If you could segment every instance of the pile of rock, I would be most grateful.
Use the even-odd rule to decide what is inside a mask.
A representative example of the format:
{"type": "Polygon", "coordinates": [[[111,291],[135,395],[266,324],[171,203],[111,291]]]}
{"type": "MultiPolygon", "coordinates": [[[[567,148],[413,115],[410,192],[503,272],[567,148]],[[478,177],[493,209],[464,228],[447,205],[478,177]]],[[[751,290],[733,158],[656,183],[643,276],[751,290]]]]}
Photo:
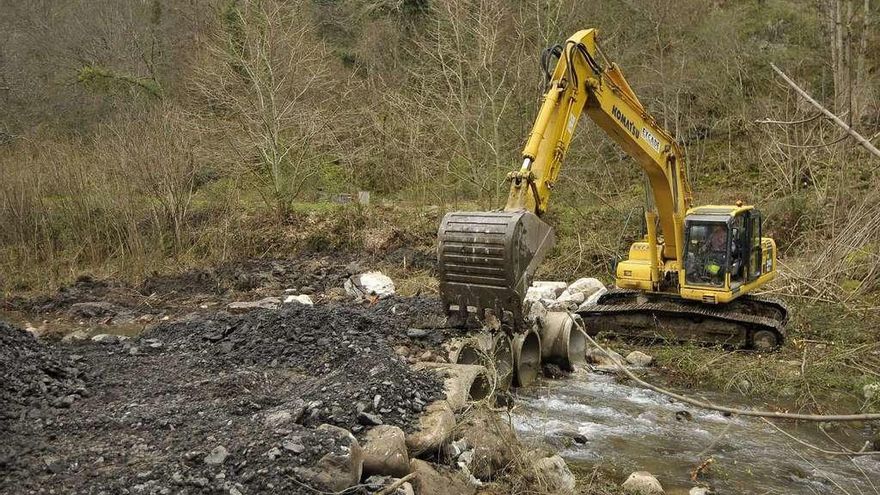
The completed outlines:
{"type": "Polygon", "coordinates": [[[575,311],[586,305],[595,304],[602,295],[608,291],[605,285],[596,278],[581,278],[569,284],[557,281],[535,281],[527,291],[525,298],[526,304],[531,308],[526,311],[531,314],[540,314],[542,310],[553,311],[575,311]],[[535,307],[537,302],[541,307],[535,307]]]}
{"type": "Polygon", "coordinates": [[[83,376],[83,365],[79,363],[79,356],[65,356],[54,349],[43,345],[30,333],[0,321],[0,378],[0,427],[5,420],[16,418],[26,413],[48,407],[68,408],[87,391],[83,376]]]}

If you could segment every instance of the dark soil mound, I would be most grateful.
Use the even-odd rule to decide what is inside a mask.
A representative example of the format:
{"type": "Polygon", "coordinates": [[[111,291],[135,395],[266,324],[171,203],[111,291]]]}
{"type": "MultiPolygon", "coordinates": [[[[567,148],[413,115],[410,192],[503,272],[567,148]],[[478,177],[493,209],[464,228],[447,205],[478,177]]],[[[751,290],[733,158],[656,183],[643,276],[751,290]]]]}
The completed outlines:
{"type": "Polygon", "coordinates": [[[209,355],[212,365],[222,369],[238,365],[253,365],[291,369],[306,376],[320,378],[320,382],[303,393],[301,397],[312,404],[312,412],[306,423],[332,423],[356,431],[375,419],[409,429],[424,405],[439,396],[441,385],[431,374],[412,371],[392,350],[393,343],[403,339],[411,323],[424,314],[424,308],[432,308],[434,301],[414,299],[405,301],[388,300],[371,307],[339,305],[319,306],[291,305],[279,311],[257,311],[243,315],[217,314],[208,319],[200,317],[159,326],[142,337],[163,341],[169,348],[195,355],[209,355]]]}
{"type": "Polygon", "coordinates": [[[59,407],[68,407],[85,392],[85,384],[81,378],[82,372],[71,357],[65,357],[56,350],[38,343],[34,336],[27,332],[0,321],[0,402],[0,431],[4,430],[3,425],[7,420],[19,417],[29,410],[52,406],[59,407]]]}

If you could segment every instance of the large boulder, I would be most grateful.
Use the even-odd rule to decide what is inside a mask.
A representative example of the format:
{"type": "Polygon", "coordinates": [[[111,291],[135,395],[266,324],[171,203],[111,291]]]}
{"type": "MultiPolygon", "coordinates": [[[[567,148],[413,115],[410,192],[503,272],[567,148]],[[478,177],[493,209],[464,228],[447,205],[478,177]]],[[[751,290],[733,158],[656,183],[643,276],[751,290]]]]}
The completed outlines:
{"type": "Polygon", "coordinates": [[[660,495],[665,493],[661,484],[651,473],[644,471],[640,471],[632,473],[622,485],[623,490],[627,493],[635,495],[660,495]]]}
{"type": "Polygon", "coordinates": [[[495,473],[507,467],[514,460],[515,452],[518,441],[515,433],[509,424],[501,420],[497,414],[485,408],[477,408],[465,418],[456,429],[453,435],[455,440],[463,440],[473,448],[473,456],[469,468],[470,472],[476,477],[482,480],[490,480],[495,473]]]}
{"type": "Polygon", "coordinates": [[[400,428],[389,425],[380,425],[369,430],[365,436],[363,449],[364,459],[364,475],[387,475],[402,477],[409,473],[410,466],[404,432],[400,428]]]}
{"type": "Polygon", "coordinates": [[[359,483],[362,476],[364,459],[362,449],[358,442],[352,434],[346,430],[332,425],[322,424],[317,428],[317,432],[328,436],[332,441],[328,443],[328,451],[311,466],[295,468],[295,473],[307,483],[316,489],[334,492],[340,492],[359,483]]]}
{"type": "Polygon", "coordinates": [[[556,495],[574,495],[576,488],[576,480],[564,460],[558,455],[547,456],[540,458],[533,463],[533,473],[531,478],[548,493],[556,495]]]}
{"type": "Polygon", "coordinates": [[[455,425],[455,416],[447,401],[436,401],[427,406],[424,413],[420,416],[418,426],[415,431],[406,436],[405,443],[410,453],[416,456],[425,452],[437,452],[449,441],[455,425]]]}
{"type": "Polygon", "coordinates": [[[415,475],[412,481],[413,487],[416,495],[471,495],[476,492],[475,488],[467,483],[461,476],[454,472],[445,470],[439,471],[427,462],[417,459],[413,459],[410,463],[411,470],[415,475]]]}

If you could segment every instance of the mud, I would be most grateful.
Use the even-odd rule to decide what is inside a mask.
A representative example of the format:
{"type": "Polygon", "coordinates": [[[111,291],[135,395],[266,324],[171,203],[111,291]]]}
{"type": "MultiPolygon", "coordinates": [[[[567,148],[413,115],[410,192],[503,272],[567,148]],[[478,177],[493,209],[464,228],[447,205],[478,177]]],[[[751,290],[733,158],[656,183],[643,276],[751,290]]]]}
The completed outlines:
{"type": "Polygon", "coordinates": [[[142,335],[129,339],[114,336],[99,343],[91,340],[65,342],[51,335],[38,341],[26,331],[0,324],[0,370],[4,375],[0,433],[0,493],[314,493],[300,473],[328,452],[344,450],[336,437],[316,427],[324,423],[341,427],[361,438],[377,421],[411,431],[423,406],[439,397],[441,384],[433,375],[412,370],[393,348],[406,345],[414,354],[430,348],[438,352],[448,330],[431,327],[442,321],[439,301],[433,298],[392,298],[375,303],[331,302],[320,295],[340,285],[352,267],[314,259],[290,263],[304,271],[300,274],[259,269],[280,278],[260,278],[253,292],[310,287],[318,296],[316,306],[290,305],[276,311],[264,310],[238,315],[191,305],[196,297],[220,303],[238,294],[236,286],[206,284],[206,290],[198,289],[199,276],[191,274],[151,282],[152,297],[117,283],[84,278],[42,301],[20,299],[21,307],[76,319],[102,320],[121,313],[177,315],[151,325],[142,335]],[[221,447],[229,454],[218,464],[205,463],[211,452],[221,447]],[[221,295],[198,295],[216,288],[221,295]]]}

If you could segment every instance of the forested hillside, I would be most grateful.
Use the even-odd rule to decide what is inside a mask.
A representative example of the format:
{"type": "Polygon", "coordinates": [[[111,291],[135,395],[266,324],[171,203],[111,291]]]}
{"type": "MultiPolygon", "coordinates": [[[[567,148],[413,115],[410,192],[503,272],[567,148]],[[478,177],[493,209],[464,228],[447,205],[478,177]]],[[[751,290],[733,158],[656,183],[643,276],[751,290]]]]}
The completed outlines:
{"type": "MultiPolygon", "coordinates": [[[[462,202],[496,208],[506,195],[505,174],[515,167],[542,95],[543,79],[538,62],[541,50],[584,27],[599,27],[604,51],[618,62],[644,104],[683,143],[697,203],[741,200],[758,204],[767,214],[767,227],[781,247],[785,285],[804,295],[843,300],[878,289],[879,163],[799,97],[770,70],[773,62],[865,137],[880,132],[878,6],[867,0],[632,0],[525,2],[508,0],[296,1],[197,0],[3,2],[0,28],[0,244],[3,287],[40,289],[90,269],[137,277],[150,268],[266,253],[266,237],[277,250],[291,247],[278,232],[295,232],[307,225],[310,211],[326,211],[329,194],[362,190],[400,205],[439,206],[440,212],[462,202]]],[[[645,197],[638,168],[594,124],[583,122],[569,154],[550,210],[564,238],[557,256],[576,256],[602,268],[638,233],[637,212],[645,197]]],[[[354,231],[377,215],[345,210],[342,223],[354,231]]],[[[431,233],[437,215],[420,223],[418,232],[431,233]]],[[[571,262],[560,269],[568,275],[577,270],[571,262]]]]}

